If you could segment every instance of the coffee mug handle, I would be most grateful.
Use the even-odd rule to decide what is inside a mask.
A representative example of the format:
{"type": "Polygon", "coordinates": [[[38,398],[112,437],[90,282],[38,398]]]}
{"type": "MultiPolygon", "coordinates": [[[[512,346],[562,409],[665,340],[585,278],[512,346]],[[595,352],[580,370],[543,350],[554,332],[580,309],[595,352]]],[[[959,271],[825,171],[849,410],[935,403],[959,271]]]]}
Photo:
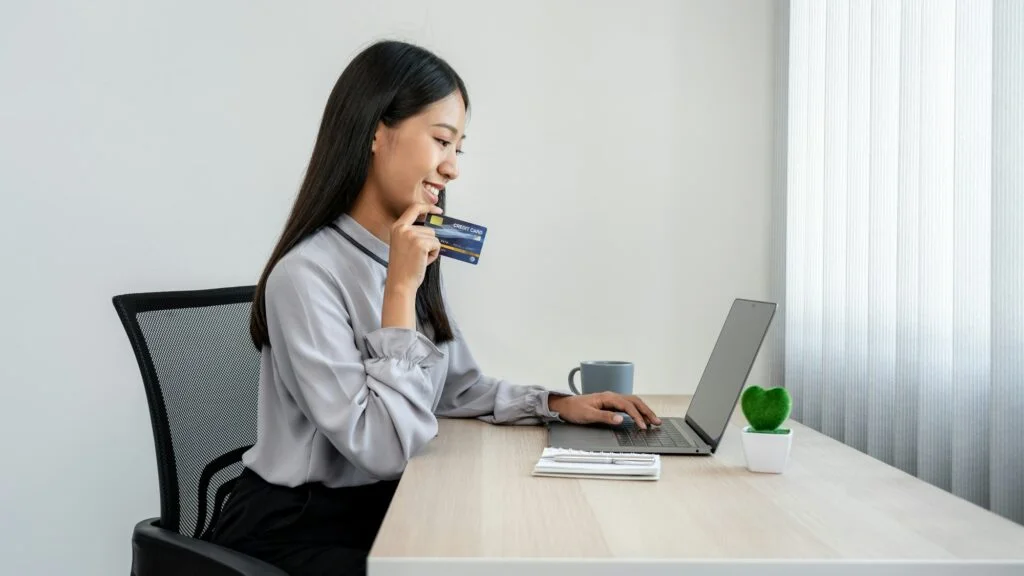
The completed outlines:
{"type": "Polygon", "coordinates": [[[570,372],[568,376],[568,380],[569,386],[573,393],[580,396],[581,392],[576,388],[574,381],[574,375],[581,370],[580,367],[574,367],[570,372]]]}

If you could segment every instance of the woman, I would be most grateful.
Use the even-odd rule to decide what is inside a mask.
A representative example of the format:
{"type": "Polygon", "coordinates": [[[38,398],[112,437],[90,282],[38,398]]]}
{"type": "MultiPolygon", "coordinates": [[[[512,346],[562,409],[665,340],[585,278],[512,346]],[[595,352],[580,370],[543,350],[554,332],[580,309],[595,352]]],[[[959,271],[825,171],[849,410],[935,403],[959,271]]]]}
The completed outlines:
{"type": "Polygon", "coordinates": [[[572,422],[621,422],[620,410],[644,425],[660,421],[640,399],[612,394],[568,396],[484,376],[446,308],[441,284],[438,241],[431,229],[416,225],[428,214],[442,214],[447,184],[456,178],[469,100],[462,80],[446,62],[422,48],[390,40],[369,46],[344,69],[328,100],[309,166],[288,221],[259,281],[252,309],[251,336],[262,355],[257,442],[243,457],[245,468],[215,530],[214,541],[272,563],[294,575],[356,574],[365,571],[365,561],[406,462],[437,434],[437,417],[473,417],[497,424],[528,424],[560,419],[572,422]]]}

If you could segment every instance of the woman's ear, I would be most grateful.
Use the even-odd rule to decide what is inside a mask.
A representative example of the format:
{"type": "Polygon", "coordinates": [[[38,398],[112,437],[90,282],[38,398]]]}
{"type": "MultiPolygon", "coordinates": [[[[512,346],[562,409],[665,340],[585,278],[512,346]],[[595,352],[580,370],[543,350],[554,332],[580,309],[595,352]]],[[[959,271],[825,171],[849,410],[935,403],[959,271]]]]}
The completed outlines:
{"type": "Polygon", "coordinates": [[[379,142],[383,140],[384,134],[386,127],[383,122],[379,122],[375,131],[371,145],[371,154],[376,153],[379,142]]]}

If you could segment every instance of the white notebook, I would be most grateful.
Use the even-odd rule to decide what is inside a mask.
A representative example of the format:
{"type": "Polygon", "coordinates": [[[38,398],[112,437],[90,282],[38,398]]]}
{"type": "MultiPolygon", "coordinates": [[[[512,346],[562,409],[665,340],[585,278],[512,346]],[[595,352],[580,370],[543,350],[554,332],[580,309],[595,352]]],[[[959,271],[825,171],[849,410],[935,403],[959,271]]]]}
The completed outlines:
{"type": "Polygon", "coordinates": [[[644,454],[593,452],[547,447],[543,451],[533,470],[534,476],[545,476],[634,480],[656,480],[660,478],[661,464],[660,456],[656,454],[644,454]],[[573,458],[574,461],[559,461],[573,458]]]}

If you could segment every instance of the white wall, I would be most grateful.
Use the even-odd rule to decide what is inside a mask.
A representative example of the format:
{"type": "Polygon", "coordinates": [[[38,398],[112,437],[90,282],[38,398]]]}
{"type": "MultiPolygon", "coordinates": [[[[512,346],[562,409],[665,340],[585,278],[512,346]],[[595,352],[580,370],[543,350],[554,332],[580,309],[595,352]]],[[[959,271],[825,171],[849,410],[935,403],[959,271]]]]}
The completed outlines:
{"type": "MultiPolygon", "coordinates": [[[[578,2],[520,1],[504,3],[405,0],[388,2],[106,2],[6,2],[0,10],[0,261],[2,271],[0,418],[3,472],[0,476],[0,573],[110,575],[128,570],[132,523],[158,513],[155,465],[147,409],[136,366],[109,299],[116,293],[253,283],[275,239],[300,180],[329,90],[347,61],[368,41],[389,35],[422,43],[448,59],[467,80],[474,106],[460,181],[451,187],[449,213],[490,226],[481,265],[444,265],[456,309],[480,360],[491,373],[563,389],[567,369],[583,358],[636,360],[639,393],[688,392],[695,386],[732,297],[768,297],[771,134],[772,5],[767,2],[719,1],[578,2]]],[[[767,378],[762,359],[750,382],[767,378]]]]}

